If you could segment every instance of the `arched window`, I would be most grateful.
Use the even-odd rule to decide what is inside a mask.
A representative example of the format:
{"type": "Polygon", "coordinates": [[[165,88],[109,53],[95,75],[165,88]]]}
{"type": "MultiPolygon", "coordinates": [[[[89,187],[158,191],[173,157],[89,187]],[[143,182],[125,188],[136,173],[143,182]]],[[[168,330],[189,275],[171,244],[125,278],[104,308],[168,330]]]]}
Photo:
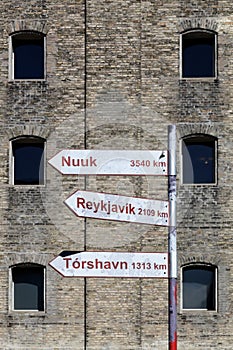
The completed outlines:
{"type": "Polygon", "coordinates": [[[18,310],[45,311],[45,270],[44,266],[39,265],[35,264],[20,264],[11,268],[12,297],[12,310],[18,310]]]}
{"type": "Polygon", "coordinates": [[[216,77],[216,34],[210,31],[204,30],[194,30],[186,32],[181,35],[181,56],[182,61],[181,68],[182,66],[181,76],[184,78],[195,78],[216,77]]]}
{"type": "Polygon", "coordinates": [[[41,138],[37,137],[29,137],[20,137],[15,139],[11,141],[12,149],[12,172],[13,184],[18,185],[40,185],[44,184],[44,158],[45,140],[41,138]]]}
{"type": "Polygon", "coordinates": [[[182,267],[182,309],[200,309],[213,311],[217,311],[217,270],[216,266],[207,264],[190,264],[182,267]]]}
{"type": "Polygon", "coordinates": [[[13,34],[10,38],[10,51],[11,55],[10,76],[11,79],[45,79],[45,38],[44,34],[38,32],[32,31],[21,31],[13,34]]]}
{"type": "Polygon", "coordinates": [[[216,183],[216,174],[217,166],[216,168],[217,139],[209,135],[197,134],[186,137],[182,141],[182,162],[183,184],[212,184],[216,183]]]}

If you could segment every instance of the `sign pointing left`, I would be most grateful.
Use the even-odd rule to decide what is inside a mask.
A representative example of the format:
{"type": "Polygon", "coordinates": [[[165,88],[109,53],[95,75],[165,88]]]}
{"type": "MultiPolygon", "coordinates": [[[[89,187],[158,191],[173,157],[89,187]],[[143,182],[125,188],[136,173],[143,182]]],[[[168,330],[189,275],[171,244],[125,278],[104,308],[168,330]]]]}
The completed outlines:
{"type": "Polygon", "coordinates": [[[168,253],[154,253],[140,252],[136,253],[120,252],[89,252],[85,251],[83,252],[62,252],[59,256],[52,260],[49,264],[52,267],[64,277],[128,277],[151,278],[168,278],[168,253]]]}
{"type": "Polygon", "coordinates": [[[163,226],[169,226],[169,208],[168,201],[164,201],[141,198],[116,195],[79,190],[65,200],[65,204],[79,217],[85,217],[106,220],[120,221],[163,226]]]}
{"type": "Polygon", "coordinates": [[[130,150],[63,150],[49,160],[49,164],[52,166],[62,174],[67,175],[137,175],[141,176],[152,175],[167,175],[167,151],[130,150]]]}

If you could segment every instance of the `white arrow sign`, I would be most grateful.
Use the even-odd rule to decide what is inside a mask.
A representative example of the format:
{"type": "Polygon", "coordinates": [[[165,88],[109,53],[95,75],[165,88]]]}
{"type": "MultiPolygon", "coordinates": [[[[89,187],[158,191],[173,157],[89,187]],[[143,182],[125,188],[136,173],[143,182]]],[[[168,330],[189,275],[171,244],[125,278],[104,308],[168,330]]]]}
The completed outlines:
{"type": "Polygon", "coordinates": [[[168,201],[162,201],[149,199],[108,194],[109,193],[101,193],[78,190],[67,199],[65,200],[65,204],[78,216],[98,219],[129,222],[165,226],[169,226],[169,206],[168,201]]]}
{"type": "Polygon", "coordinates": [[[85,252],[77,253],[63,252],[48,264],[52,267],[64,277],[129,277],[152,278],[168,278],[168,253],[134,253],[112,252],[85,252]]]}
{"type": "Polygon", "coordinates": [[[150,175],[167,175],[168,171],[167,170],[167,151],[155,151],[133,150],[128,151],[122,150],[63,150],[49,160],[49,164],[61,173],[67,175],[76,175],[74,174],[83,175],[139,175],[143,176],[150,175]]]}

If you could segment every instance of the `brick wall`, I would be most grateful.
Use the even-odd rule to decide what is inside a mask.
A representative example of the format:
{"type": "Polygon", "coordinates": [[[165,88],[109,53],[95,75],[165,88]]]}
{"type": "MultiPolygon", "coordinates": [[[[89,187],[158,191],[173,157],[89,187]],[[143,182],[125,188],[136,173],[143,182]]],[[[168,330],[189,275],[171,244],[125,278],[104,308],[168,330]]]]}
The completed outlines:
{"type": "Polygon", "coordinates": [[[167,251],[167,228],[147,225],[77,218],[62,202],[77,189],[167,200],[167,179],[163,177],[97,176],[63,176],[47,164],[45,186],[13,186],[9,180],[12,169],[10,158],[10,139],[27,134],[46,138],[46,154],[48,160],[58,151],[66,148],[83,149],[167,149],[167,125],[177,124],[178,229],[178,350],[230,349],[232,341],[232,257],[231,172],[233,163],[232,144],[232,106],[231,77],[233,73],[232,62],[232,3],[228,1],[134,1],[72,1],[30,0],[20,3],[2,0],[0,6],[2,13],[0,44],[0,72],[2,80],[0,87],[0,134],[1,138],[0,159],[0,184],[1,276],[0,321],[1,349],[50,349],[125,350],[168,349],[168,282],[164,279],[89,279],[63,278],[47,264],[63,250],[80,251],[85,249],[94,251],[155,252],[167,251]],[[202,81],[181,80],[179,72],[179,38],[182,31],[199,27],[218,32],[218,79],[202,81]],[[195,133],[206,133],[218,138],[218,184],[211,186],[188,186],[181,183],[180,144],[183,137],[195,133]],[[25,29],[42,31],[46,36],[46,81],[9,81],[8,40],[12,32],[25,29]],[[190,262],[212,263],[218,267],[218,312],[182,311],[180,303],[180,266],[190,262]],[[46,313],[14,312],[10,311],[9,267],[25,262],[37,263],[46,267],[46,313]]]}

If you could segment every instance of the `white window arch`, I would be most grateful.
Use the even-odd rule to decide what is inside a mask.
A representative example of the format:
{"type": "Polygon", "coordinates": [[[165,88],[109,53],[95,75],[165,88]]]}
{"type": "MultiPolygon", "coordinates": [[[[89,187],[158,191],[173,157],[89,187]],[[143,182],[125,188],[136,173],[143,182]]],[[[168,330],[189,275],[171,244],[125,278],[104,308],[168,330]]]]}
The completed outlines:
{"type": "Polygon", "coordinates": [[[200,263],[196,263],[182,266],[181,291],[181,306],[183,310],[198,310],[217,311],[217,268],[215,265],[200,263]]]}
{"type": "Polygon", "coordinates": [[[217,74],[217,36],[215,32],[207,30],[195,29],[197,30],[193,30],[187,31],[181,34],[181,40],[180,44],[181,52],[181,78],[216,78],[217,74]]]}
{"type": "Polygon", "coordinates": [[[45,141],[42,137],[28,136],[22,136],[11,140],[11,183],[15,185],[43,185],[45,182],[45,141]]]}
{"type": "Polygon", "coordinates": [[[41,265],[32,263],[26,263],[13,266],[10,270],[10,279],[11,301],[10,303],[12,311],[45,311],[45,267],[41,265]]]}
{"type": "Polygon", "coordinates": [[[44,34],[39,32],[26,30],[14,33],[10,36],[9,49],[10,55],[10,59],[9,72],[10,80],[45,80],[45,56],[46,58],[45,50],[46,44],[45,40],[46,38],[44,34]]]}
{"type": "Polygon", "coordinates": [[[217,184],[217,138],[210,135],[204,134],[195,134],[193,135],[189,135],[183,138],[181,143],[182,167],[182,184],[217,184]]]}

